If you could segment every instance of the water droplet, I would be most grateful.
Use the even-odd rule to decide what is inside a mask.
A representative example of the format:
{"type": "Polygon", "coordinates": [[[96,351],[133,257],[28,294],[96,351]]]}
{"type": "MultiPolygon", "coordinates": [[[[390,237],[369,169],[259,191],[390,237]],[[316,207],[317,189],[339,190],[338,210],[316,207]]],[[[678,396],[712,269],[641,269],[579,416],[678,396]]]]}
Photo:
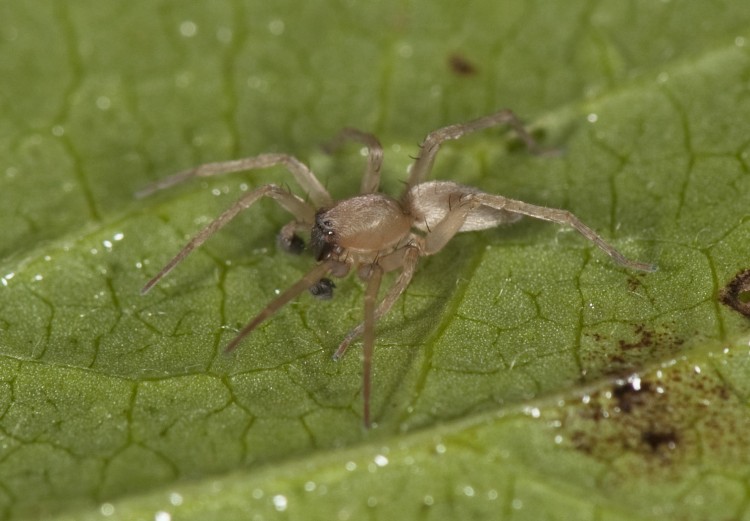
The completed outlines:
{"type": "Polygon", "coordinates": [[[177,506],[181,505],[183,502],[183,496],[180,494],[176,492],[172,492],[169,496],[169,500],[172,505],[177,506]]]}
{"type": "Polygon", "coordinates": [[[252,491],[252,497],[255,499],[261,499],[264,495],[264,493],[262,489],[257,488],[252,491]]]}
{"type": "Polygon", "coordinates": [[[273,35],[278,36],[284,33],[285,25],[283,20],[276,19],[269,22],[268,27],[269,32],[273,35]]]}
{"type": "Polygon", "coordinates": [[[463,493],[468,497],[472,497],[475,495],[475,491],[473,487],[466,485],[463,489],[463,493]]]}
{"type": "Polygon", "coordinates": [[[345,465],[346,470],[351,472],[352,471],[356,470],[357,466],[357,464],[353,461],[348,461],[345,465]]]}
{"type": "Polygon", "coordinates": [[[3,286],[8,286],[8,282],[15,276],[15,273],[13,272],[9,272],[9,273],[2,277],[2,279],[0,279],[2,282],[3,286]]]}
{"type": "Polygon", "coordinates": [[[171,521],[171,514],[167,512],[164,511],[160,511],[155,514],[155,521],[171,521]]]}
{"type": "Polygon", "coordinates": [[[287,508],[287,498],[283,495],[278,494],[278,495],[273,496],[272,501],[276,510],[279,511],[285,511],[287,508]]]}
{"type": "Polygon", "coordinates": [[[735,38],[734,43],[737,47],[744,47],[746,43],[746,39],[743,37],[739,36],[735,38]]]}
{"type": "Polygon", "coordinates": [[[103,111],[109,110],[111,107],[112,102],[110,98],[106,96],[100,96],[96,99],[95,103],[97,107],[98,108],[103,111]]]}
{"type": "Polygon", "coordinates": [[[407,44],[402,44],[397,50],[398,55],[403,58],[408,58],[412,57],[413,53],[413,48],[411,45],[407,44]]]}
{"type": "Polygon", "coordinates": [[[197,33],[197,25],[193,21],[184,21],[180,24],[179,29],[180,34],[184,37],[194,37],[197,33]]]}
{"type": "Polygon", "coordinates": [[[539,408],[535,407],[527,407],[524,412],[534,418],[538,418],[541,416],[541,412],[539,408]]]}
{"type": "Polygon", "coordinates": [[[445,445],[441,443],[440,443],[435,446],[435,451],[439,454],[444,454],[446,451],[447,450],[445,445]]]}
{"type": "Polygon", "coordinates": [[[65,134],[65,130],[63,126],[61,125],[56,125],[52,127],[51,131],[54,137],[60,137],[65,134]]]}
{"type": "Polygon", "coordinates": [[[426,506],[430,506],[434,504],[434,498],[430,495],[425,495],[423,498],[423,502],[426,506]]]}
{"type": "Polygon", "coordinates": [[[587,115],[587,121],[591,123],[594,123],[598,121],[598,115],[595,113],[591,113],[587,115]]]}
{"type": "Polygon", "coordinates": [[[386,466],[389,462],[388,458],[385,456],[380,454],[376,456],[375,455],[374,462],[377,466],[382,467],[386,466]]]}
{"type": "Polygon", "coordinates": [[[312,481],[307,481],[304,485],[304,490],[308,492],[311,492],[315,490],[316,488],[316,483],[312,481]]]}
{"type": "Polygon", "coordinates": [[[102,515],[106,516],[110,516],[114,514],[115,510],[115,506],[110,503],[103,503],[100,507],[100,511],[102,515]]]}

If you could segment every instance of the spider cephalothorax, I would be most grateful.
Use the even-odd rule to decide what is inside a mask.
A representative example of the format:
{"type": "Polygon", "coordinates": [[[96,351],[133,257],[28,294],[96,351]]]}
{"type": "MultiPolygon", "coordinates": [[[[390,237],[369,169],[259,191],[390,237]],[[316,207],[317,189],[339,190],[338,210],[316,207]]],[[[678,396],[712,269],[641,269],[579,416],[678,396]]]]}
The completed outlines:
{"type": "Polygon", "coordinates": [[[524,215],[571,226],[623,266],[640,271],[654,271],[654,266],[629,260],[568,211],[538,206],[447,181],[426,181],[439,147],[444,141],[458,138],[468,133],[502,124],[510,125],[531,150],[536,150],[536,143],[511,111],[505,110],[466,123],[441,128],[429,134],[422,143],[420,156],[414,162],[402,197],[397,199],[378,192],[382,151],[381,145],[373,135],[353,129],[345,129],[332,144],[333,149],[346,140],[358,141],[369,147],[368,164],[361,184],[360,195],[335,202],[309,168],[292,156],[284,154],[266,154],[238,160],[202,165],[155,183],[139,193],[143,196],[192,178],[283,165],[291,172],[305,193],[305,199],[273,184],[265,185],[249,192],[194,237],[165,267],[144,286],[142,293],[146,293],[191,252],[242,211],[263,197],[273,198],[295,218],[280,231],[279,244],[288,251],[299,252],[304,247],[298,233],[310,233],[310,247],[318,264],[297,282],[273,300],[239,332],[225,350],[233,351],[243,338],[284,305],[306,290],[319,298],[331,298],[334,286],[328,276],[344,277],[354,270],[366,284],[363,321],[349,332],[334,354],[334,359],[341,357],[353,340],[362,335],[364,347],[363,388],[365,426],[370,426],[371,365],[375,322],[387,313],[411,281],[419,258],[439,252],[456,233],[486,229],[516,221],[524,215]],[[400,270],[396,280],[378,304],[377,299],[383,272],[400,270]]]}

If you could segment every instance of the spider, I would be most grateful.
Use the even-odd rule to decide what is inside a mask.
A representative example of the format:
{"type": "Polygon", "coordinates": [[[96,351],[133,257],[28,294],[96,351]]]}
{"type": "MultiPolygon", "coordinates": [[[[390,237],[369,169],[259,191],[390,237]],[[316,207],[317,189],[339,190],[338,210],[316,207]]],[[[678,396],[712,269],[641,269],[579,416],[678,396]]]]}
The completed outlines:
{"type": "Polygon", "coordinates": [[[309,232],[309,246],[317,261],[316,266],[273,300],[245,326],[225,348],[226,353],[234,351],[244,338],[281,308],[306,290],[321,298],[331,298],[334,285],[328,276],[344,277],[354,270],[366,285],[364,300],[364,320],[346,334],[332,358],[339,360],[354,340],[363,336],[363,419],[365,427],[371,427],[370,405],[372,362],[376,322],[390,310],[412,280],[419,258],[439,253],[457,233],[482,230],[517,221],[524,215],[572,227],[611,257],[617,263],[632,270],[655,271],[655,266],[628,259],[569,211],[544,207],[488,193],[449,181],[425,181],[442,143],[489,127],[507,125],[517,134],[531,151],[538,151],[537,144],[513,112],[508,109],[464,123],[443,127],[428,134],[421,145],[421,152],[412,165],[404,191],[398,199],[378,192],[383,152],[381,144],[374,135],[346,127],[328,146],[333,151],[347,141],[359,142],[368,149],[367,164],[358,195],[335,202],[309,168],[292,155],[268,153],[242,159],[204,164],[155,182],[137,194],[142,197],[196,177],[205,177],[282,165],[293,175],[307,198],[301,197],[275,184],[266,184],[247,193],[196,235],[143,287],[141,293],[145,294],[193,251],[240,213],[264,197],[272,198],[294,218],[280,230],[278,242],[286,251],[299,252],[305,247],[298,233],[309,232]],[[391,271],[399,271],[395,280],[378,304],[377,300],[383,274],[391,271]]]}

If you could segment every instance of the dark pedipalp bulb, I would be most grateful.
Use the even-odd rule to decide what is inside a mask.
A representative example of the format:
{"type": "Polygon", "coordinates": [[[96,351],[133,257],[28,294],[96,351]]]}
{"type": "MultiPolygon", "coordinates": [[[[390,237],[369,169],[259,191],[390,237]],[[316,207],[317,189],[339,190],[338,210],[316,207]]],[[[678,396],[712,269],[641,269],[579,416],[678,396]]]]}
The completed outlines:
{"type": "Polygon", "coordinates": [[[297,235],[298,234],[293,234],[287,237],[283,234],[279,234],[277,237],[277,243],[281,249],[288,253],[297,255],[302,253],[305,249],[305,245],[304,240],[297,235]]]}
{"type": "Polygon", "coordinates": [[[333,291],[336,286],[332,280],[328,278],[321,278],[320,280],[309,288],[310,293],[316,298],[322,300],[330,300],[333,296],[333,291]]]}

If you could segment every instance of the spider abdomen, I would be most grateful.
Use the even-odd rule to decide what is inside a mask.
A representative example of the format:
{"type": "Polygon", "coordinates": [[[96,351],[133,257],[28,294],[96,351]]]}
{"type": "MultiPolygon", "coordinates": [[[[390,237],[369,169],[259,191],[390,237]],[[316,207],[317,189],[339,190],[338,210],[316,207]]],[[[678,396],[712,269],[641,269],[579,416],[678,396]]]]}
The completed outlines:
{"type": "MultiPolygon", "coordinates": [[[[467,203],[468,197],[473,194],[481,194],[482,192],[476,188],[462,185],[447,181],[428,181],[418,184],[410,189],[407,196],[412,209],[415,227],[424,232],[428,232],[433,229],[454,209],[467,203]]],[[[521,215],[507,211],[483,205],[477,205],[467,215],[458,232],[474,231],[492,228],[502,224],[512,223],[520,219],[521,215]]]]}

